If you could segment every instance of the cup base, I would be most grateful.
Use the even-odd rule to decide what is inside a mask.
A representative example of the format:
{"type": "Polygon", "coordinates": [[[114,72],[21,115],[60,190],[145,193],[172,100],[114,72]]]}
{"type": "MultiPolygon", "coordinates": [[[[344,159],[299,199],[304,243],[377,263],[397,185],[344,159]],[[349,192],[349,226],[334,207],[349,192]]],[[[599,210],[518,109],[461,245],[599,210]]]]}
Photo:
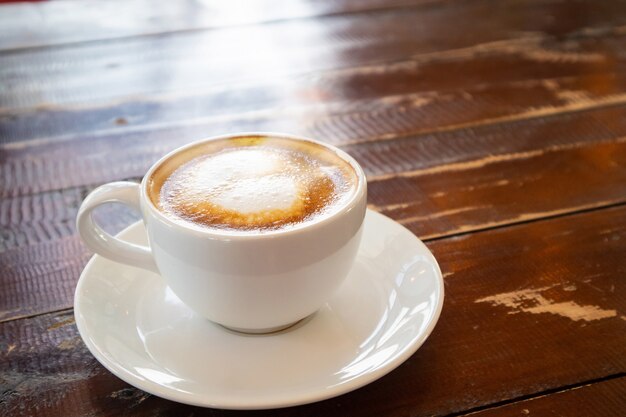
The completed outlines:
{"type": "Polygon", "coordinates": [[[229,331],[246,335],[264,335],[276,333],[289,329],[307,321],[314,314],[312,314],[304,318],[288,324],[274,327],[258,329],[248,329],[244,328],[232,327],[217,323],[219,325],[229,331]]]}

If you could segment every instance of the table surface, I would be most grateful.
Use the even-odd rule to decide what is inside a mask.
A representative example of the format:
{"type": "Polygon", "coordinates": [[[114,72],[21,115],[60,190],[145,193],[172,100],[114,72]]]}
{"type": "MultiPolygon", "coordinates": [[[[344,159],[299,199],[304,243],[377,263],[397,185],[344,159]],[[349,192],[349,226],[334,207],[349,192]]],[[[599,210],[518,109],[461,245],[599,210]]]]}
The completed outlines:
{"type": "MultiPolygon", "coordinates": [[[[115,378],[90,355],[78,335],[72,312],[73,292],[81,270],[91,255],[76,235],[74,220],[80,202],[91,189],[111,180],[136,179],[163,153],[201,137],[243,130],[283,131],[310,136],[337,145],[355,156],[369,175],[369,207],[393,218],[424,240],[438,259],[444,273],[446,298],[441,319],[428,341],[400,367],[374,383],[346,395],[310,405],[250,414],[278,416],[460,416],[472,413],[476,416],[619,416],[626,408],[626,3],[618,1],[272,0],[225,2],[215,0],[154,3],[150,0],[60,1],[0,4],[0,416],[221,416],[239,413],[185,406],[144,393],[115,378]]],[[[98,214],[109,231],[119,231],[138,217],[130,211],[113,205],[98,214]]]]}

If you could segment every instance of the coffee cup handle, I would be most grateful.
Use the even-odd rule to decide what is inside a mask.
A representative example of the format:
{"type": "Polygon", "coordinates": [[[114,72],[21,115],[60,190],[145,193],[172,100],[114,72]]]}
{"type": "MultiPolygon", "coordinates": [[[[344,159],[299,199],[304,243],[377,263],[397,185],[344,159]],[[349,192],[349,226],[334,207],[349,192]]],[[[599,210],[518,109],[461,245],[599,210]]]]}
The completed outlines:
{"type": "Polygon", "coordinates": [[[77,218],[77,229],[82,239],[89,248],[98,254],[115,261],[142,268],[159,273],[150,249],[149,247],[126,242],[111,235],[102,229],[93,219],[93,210],[102,205],[115,202],[124,204],[140,212],[140,185],[133,182],[122,181],[109,183],[98,187],[85,198],[80,207],[77,218]]]}

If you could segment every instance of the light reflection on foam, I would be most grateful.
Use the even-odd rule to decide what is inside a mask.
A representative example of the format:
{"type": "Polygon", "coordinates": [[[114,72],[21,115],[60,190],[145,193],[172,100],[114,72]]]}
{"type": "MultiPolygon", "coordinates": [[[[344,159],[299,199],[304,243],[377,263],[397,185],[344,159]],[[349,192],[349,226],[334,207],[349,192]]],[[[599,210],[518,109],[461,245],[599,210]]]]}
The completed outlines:
{"type": "Polygon", "coordinates": [[[265,210],[288,210],[296,205],[302,197],[293,178],[282,175],[272,175],[259,178],[246,178],[237,180],[232,183],[230,187],[219,190],[213,194],[211,200],[218,206],[244,214],[250,214],[264,211],[265,210]]]}
{"type": "Polygon", "coordinates": [[[247,214],[268,210],[280,209],[285,210],[293,206],[296,199],[300,198],[295,179],[290,170],[284,170],[285,163],[278,154],[264,150],[254,149],[243,149],[221,153],[203,159],[190,168],[184,176],[184,187],[177,196],[193,206],[201,206],[204,202],[209,201],[225,209],[247,214]]]}

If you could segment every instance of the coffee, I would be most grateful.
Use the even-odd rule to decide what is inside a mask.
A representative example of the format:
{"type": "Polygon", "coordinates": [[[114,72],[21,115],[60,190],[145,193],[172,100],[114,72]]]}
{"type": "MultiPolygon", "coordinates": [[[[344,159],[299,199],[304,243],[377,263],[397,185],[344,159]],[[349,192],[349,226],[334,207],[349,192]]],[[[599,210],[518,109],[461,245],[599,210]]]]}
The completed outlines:
{"type": "Polygon", "coordinates": [[[356,191],[358,179],[354,167],[333,151],[314,142],[271,136],[245,136],[204,142],[177,153],[167,159],[152,173],[148,183],[148,195],[154,205],[171,220],[182,222],[205,228],[239,232],[258,232],[288,229],[318,221],[335,212],[347,203],[356,191]]]}

